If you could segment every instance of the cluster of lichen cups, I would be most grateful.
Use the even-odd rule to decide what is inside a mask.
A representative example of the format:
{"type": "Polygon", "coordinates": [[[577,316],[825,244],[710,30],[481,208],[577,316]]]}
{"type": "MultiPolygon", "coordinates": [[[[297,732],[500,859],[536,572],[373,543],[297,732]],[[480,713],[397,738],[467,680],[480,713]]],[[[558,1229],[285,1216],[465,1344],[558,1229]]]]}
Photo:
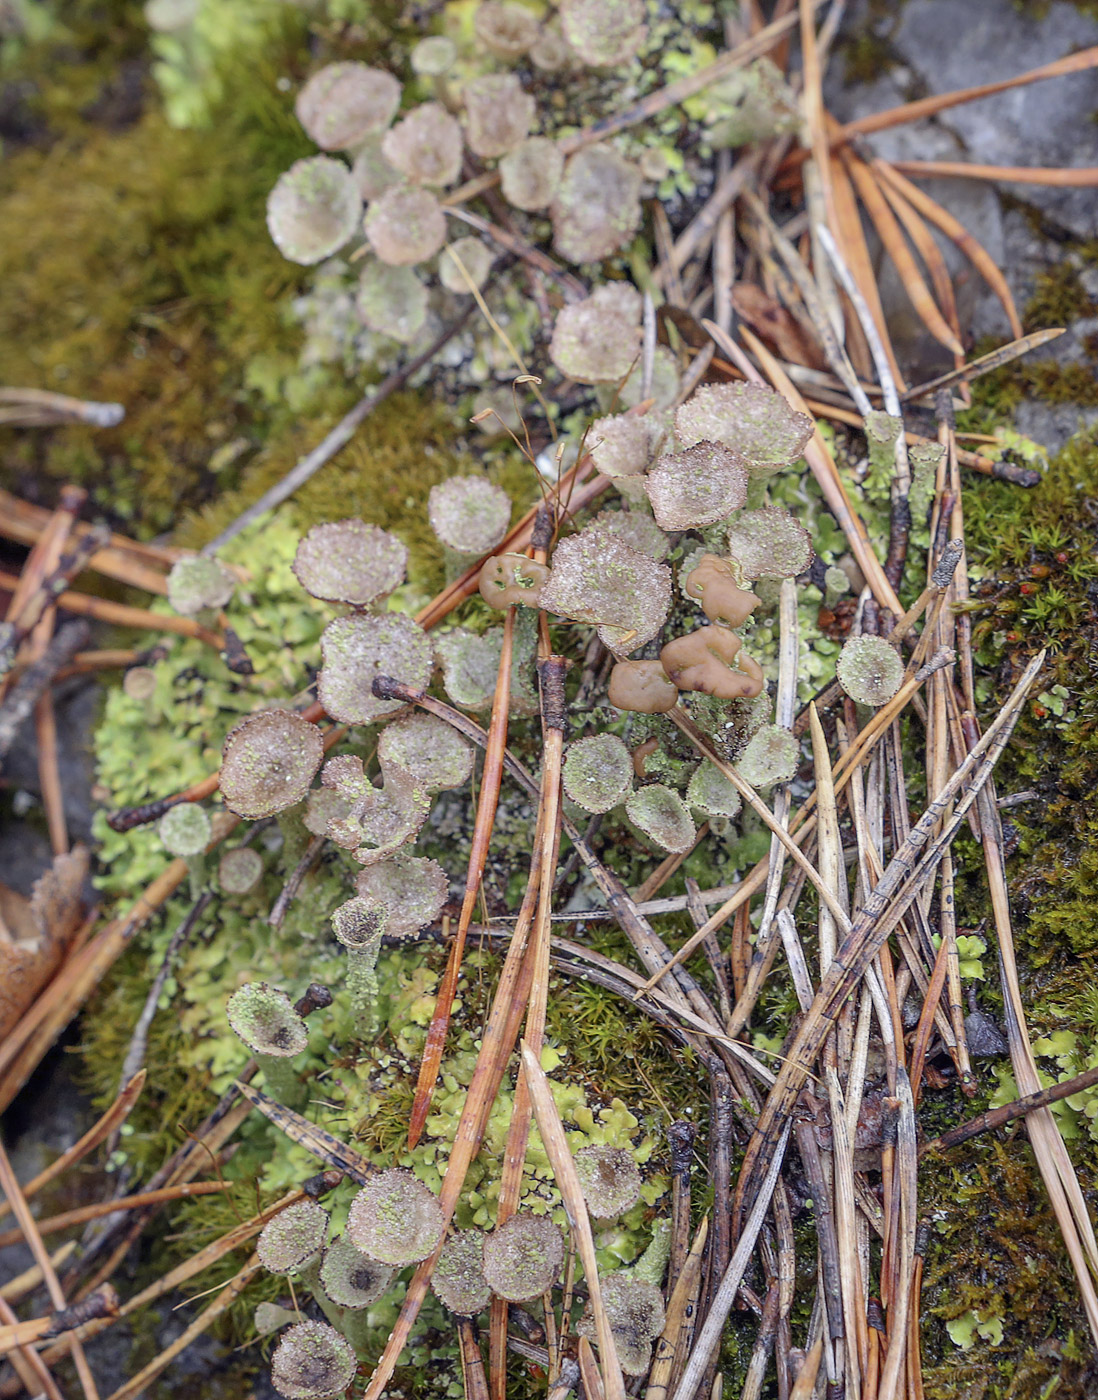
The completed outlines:
{"type": "MultiPolygon", "coordinates": [[[[757,787],[791,778],[799,758],[798,741],[760,713],[764,676],[738,635],[759,601],[750,584],[802,574],[813,557],[808,533],[785,511],[764,504],[766,478],[798,458],[812,425],[769,390],[748,384],[703,387],[671,416],[655,408],[599,419],[587,436],[596,467],[614,480],[622,501],[556,544],[546,564],[519,553],[495,553],[510,525],[511,501],[481,476],[453,477],[432,490],[428,515],[441,544],[462,561],[480,557],[479,594],[496,610],[520,605],[515,621],[538,610],[594,627],[614,658],[607,695],[610,706],[654,724],[684,696],[719,708],[753,705],[752,720],[739,728],[735,764],[741,779],[757,787]],[[657,657],[631,660],[631,652],[657,642],[670,617],[677,587],[677,619],[699,604],[706,623],[662,644],[657,657]],[[665,560],[676,542],[682,556],[676,576],[665,560]]],[[[455,625],[435,638],[386,602],[404,579],[408,551],[394,536],[359,519],[315,526],[300,542],[292,568],[310,595],[348,606],[322,633],[317,695],[330,718],[350,726],[382,724],[376,748],[379,783],[354,753],[325,757],[322,731],[285,707],[258,710],[231,730],[224,745],[219,785],[227,808],[246,819],[268,818],[301,804],[305,828],[350,852],[360,866],[354,896],[334,911],[332,929],[347,951],[347,989],[363,1039],[377,1030],[375,964],[382,940],[412,937],[437,919],[449,895],[449,877],[436,861],[410,853],[436,793],[465,785],[474,767],[472,745],[444,720],[374,693],[373,681],[385,675],[425,691],[440,667],[444,690],[462,709],[486,709],[495,690],[503,626],[476,632],[455,625]]],[[[274,1352],[274,1382],[286,1396],[336,1395],[350,1380],[366,1308],[392,1281],[392,1270],[430,1256],[443,1239],[443,1217],[434,1196],[409,1173],[393,1169],[367,1181],[351,1209],[346,1236],[323,1247],[328,1217],[316,1202],[304,1202],[266,1227],[259,1252],[270,1269],[301,1273],[330,1322],[296,1321],[274,1352]],[[387,1225],[404,1237],[416,1219],[413,1243],[379,1242],[387,1225]]],[[[632,750],[613,732],[589,734],[569,744],[562,771],[565,794],[588,813],[619,807],[647,842],[669,852],[686,850],[696,837],[692,809],[714,822],[737,815],[738,790],[714,764],[705,761],[672,778],[686,795],[646,771],[660,756],[655,730],[632,750]]],[[[465,1231],[445,1242],[435,1275],[435,1291],[455,1313],[479,1313],[492,1294],[521,1303],[552,1287],[563,1251],[551,1221],[521,1211],[487,1236],[465,1231]],[[541,1264],[536,1286],[510,1278],[518,1254],[541,1264]]],[[[249,983],[229,999],[229,1023],[256,1057],[270,1092],[289,1108],[301,1105],[305,1090],[290,1062],[307,1044],[305,1024],[284,993],[263,983],[249,983]]],[[[620,1311],[621,1353],[640,1374],[663,1319],[657,1280],[634,1275],[617,1277],[606,1295],[620,1311]]],[[[894,649],[880,639],[860,637],[847,644],[839,665],[840,681],[857,700],[880,705],[899,685],[904,668],[894,649]]],[[[199,861],[212,833],[202,808],[184,803],[164,817],[161,832],[177,853],[199,861]]],[[[609,1204],[597,1194],[610,1172],[593,1159],[581,1175],[593,1215],[616,1216],[637,1198],[630,1187],[609,1204]]],[[[512,674],[513,709],[531,713],[532,629],[527,629],[512,674]]],[[[247,888],[259,858],[244,850],[225,855],[219,871],[223,889],[247,888]]],[[[625,1152],[618,1176],[637,1168],[625,1152]]]]}
{"type": "Polygon", "coordinates": [[[563,0],[558,23],[542,23],[524,5],[486,0],[474,12],[472,46],[462,50],[448,37],[436,34],[420,40],[410,51],[411,88],[430,97],[400,111],[404,88],[394,73],[356,61],[334,62],[314,73],[298,94],[295,108],[300,124],[323,153],[300,160],[279,179],[268,200],[268,225],[274,242],[288,259],[306,265],[323,262],[363,233],[368,257],[359,275],[356,310],[365,327],[403,343],[415,339],[429,316],[429,290],[419,271],[433,264],[445,291],[465,296],[486,284],[494,258],[488,244],[468,234],[448,243],[444,193],[462,178],[465,157],[497,165],[501,192],[512,210],[549,216],[557,254],[573,262],[594,262],[617,252],[635,234],[641,219],[642,171],[606,142],[564,156],[554,139],[530,134],[538,124],[537,104],[511,67],[520,62],[541,73],[619,66],[632,58],[646,34],[643,0],[563,0]]]}

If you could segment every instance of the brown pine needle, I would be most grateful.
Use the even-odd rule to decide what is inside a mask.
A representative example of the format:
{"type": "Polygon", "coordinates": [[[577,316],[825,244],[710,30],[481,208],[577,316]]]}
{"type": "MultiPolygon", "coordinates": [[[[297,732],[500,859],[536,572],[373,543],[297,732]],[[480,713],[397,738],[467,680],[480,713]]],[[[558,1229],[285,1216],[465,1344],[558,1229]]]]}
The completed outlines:
{"type": "Polygon", "coordinates": [[[1013,336],[1017,339],[1023,337],[1023,329],[1006,279],[989,253],[964,227],[956,218],[886,161],[875,157],[870,163],[874,171],[908,200],[915,210],[948,237],[968,259],[995,293],[1004,307],[1013,336]]]}
{"type": "MultiPolygon", "coordinates": [[[[42,1235],[56,1233],[72,1226],[115,1213],[166,1203],[181,1198],[211,1194],[229,1189],[228,1184],[223,1182],[198,1182],[166,1187],[129,1196],[95,1202],[37,1221],[38,1232],[42,1235]]],[[[0,1250],[18,1242],[24,1237],[21,1228],[0,1232],[0,1250]]]]}
{"type": "Polygon", "coordinates": [[[1002,166],[975,163],[931,160],[897,160],[892,167],[903,175],[916,178],[954,177],[958,178],[1020,183],[1057,187],[1098,187],[1098,167],[1069,167],[1057,168],[1002,166]]]}
{"type": "Polygon", "coordinates": [[[1008,79],[935,95],[867,116],[848,123],[840,128],[839,135],[842,140],[887,129],[934,115],[955,106],[1040,81],[1090,69],[1098,65],[1098,46],[1085,49],[1008,79]]]}
{"type": "Polygon", "coordinates": [[[488,737],[462,905],[445,972],[437,993],[435,1007],[426,1036],[409,1123],[408,1149],[413,1150],[420,1139],[429,1110],[442,1058],[459,977],[464,948],[487,858],[503,776],[503,757],[506,747],[510,697],[514,625],[514,608],[509,608],[505,619],[498,672],[492,706],[488,737]]]}
{"type": "Polygon", "coordinates": [[[963,355],[963,347],[927,287],[891,208],[869,166],[851,154],[846,158],[846,165],[861,201],[898,273],[915,310],[931,335],[956,355],[963,355]]]}

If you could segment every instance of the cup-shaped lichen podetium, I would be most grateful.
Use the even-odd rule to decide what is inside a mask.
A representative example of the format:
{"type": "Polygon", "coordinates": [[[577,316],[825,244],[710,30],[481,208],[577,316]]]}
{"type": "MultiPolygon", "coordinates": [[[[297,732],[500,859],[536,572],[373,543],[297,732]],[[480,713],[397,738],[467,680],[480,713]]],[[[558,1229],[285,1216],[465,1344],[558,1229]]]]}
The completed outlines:
{"type": "Polygon", "coordinates": [[[333,1400],[347,1389],[356,1372],[358,1363],[352,1347],[335,1329],[326,1323],[307,1321],[291,1326],[281,1337],[272,1357],[271,1380],[276,1390],[288,1400],[333,1400]]]}
{"type": "Polygon", "coordinates": [[[388,922],[387,910],[376,900],[356,896],[337,908],[332,915],[332,925],[336,938],[347,948],[347,969],[346,984],[352,1007],[355,1029],[365,1041],[376,1033],[378,1020],[376,962],[388,922]]]}
{"type": "Polygon", "coordinates": [[[809,568],[814,553],[809,532],[787,511],[778,507],[767,506],[756,510],[744,511],[731,519],[728,531],[728,552],[745,577],[751,579],[763,578],[776,580],[796,576],[809,568]]]}
{"type": "MultiPolygon", "coordinates": [[[[612,1273],[600,1282],[603,1305],[609,1320],[620,1365],[625,1375],[638,1376],[646,1374],[651,1360],[652,1342],[662,1331],[666,1320],[662,1295],[658,1287],[628,1272],[612,1273]]],[[[596,1340],[597,1331],[594,1317],[589,1307],[576,1327],[579,1335],[596,1340]]]]}
{"type": "Polygon", "coordinates": [[[491,1290],[484,1275],[483,1262],[484,1234],[479,1230],[472,1229],[454,1233],[444,1244],[431,1280],[432,1290],[449,1311],[459,1316],[472,1317],[487,1308],[491,1300],[491,1290]]]}
{"type": "Polygon", "coordinates": [[[724,444],[702,441],[682,451],[662,454],[643,481],[658,525],[665,530],[697,529],[723,520],[746,503],[749,476],[744,460],[724,444]]]}
{"type": "Polygon", "coordinates": [[[893,697],[903,682],[904,665],[896,650],[883,638],[872,636],[860,636],[847,639],[837,663],[836,674],[841,688],[856,702],[879,707],[893,697]]]}
{"type": "Polygon", "coordinates": [[[640,1173],[633,1155],[625,1149],[596,1144],[579,1150],[573,1156],[586,1204],[592,1216],[601,1220],[610,1220],[623,1214],[640,1200],[642,1185],[640,1173]]]}
{"type": "Polygon", "coordinates": [[[319,1271],[319,1283],[328,1299],[339,1307],[354,1311],[366,1308],[385,1293],[395,1278],[396,1270],[394,1266],[382,1263],[366,1255],[344,1236],[333,1240],[325,1250],[319,1271]]]}
{"type": "Polygon", "coordinates": [[[264,1074],[267,1089],[278,1101],[289,1107],[295,1107],[303,1098],[304,1088],[289,1061],[307,1047],[307,1032],[305,1023],[285,993],[265,983],[247,983],[231,995],[227,1007],[228,1020],[233,1030],[255,1057],[264,1074]]]}
{"type": "Polygon", "coordinates": [[[267,199],[267,224],[272,240],[285,258],[303,266],[316,264],[335,253],[355,235],[361,215],[362,201],[351,173],[341,161],[320,154],[297,161],[280,177],[267,199]]]}
{"type": "Polygon", "coordinates": [[[249,893],[259,881],[263,873],[263,861],[258,852],[249,847],[241,846],[225,852],[220,859],[218,867],[218,882],[223,892],[232,895],[243,895],[249,893]]]}
{"type": "Polygon", "coordinates": [[[235,587],[235,576],[216,559],[200,555],[180,558],[173,566],[167,578],[168,598],[173,610],[185,616],[211,615],[230,601],[235,587]]]}
{"type": "Polygon", "coordinates": [[[569,798],[589,813],[606,813],[623,801],[632,788],[633,770],[632,756],[623,741],[615,735],[604,733],[579,739],[569,747],[563,767],[562,779],[564,788],[569,798]]]}
{"type": "Polygon", "coordinates": [[[559,1229],[548,1216],[537,1216],[520,1211],[484,1237],[483,1260],[485,1277],[494,1294],[511,1302],[522,1303],[541,1296],[556,1283],[564,1257],[563,1239],[559,1229]]]}
{"type": "Polygon", "coordinates": [[[319,729],[296,713],[282,708],[260,711],[243,720],[229,731],[224,744],[220,777],[221,793],[226,806],[238,815],[253,819],[271,816],[304,799],[323,758],[323,745],[319,729]]]}
{"type": "Polygon", "coordinates": [[[295,575],[304,589],[314,597],[324,601],[345,603],[356,608],[367,607],[386,597],[403,582],[408,558],[408,548],[393,535],[377,526],[355,518],[317,524],[304,535],[298,545],[292,567],[295,575]]]}
{"type": "Polygon", "coordinates": [[[686,447],[704,440],[723,443],[741,453],[751,475],[765,477],[789,465],[799,457],[814,429],[811,418],[792,409],[782,395],[765,386],[747,383],[728,383],[702,386],[676,410],[675,429],[679,442],[686,447]]]}
{"type": "Polygon", "coordinates": [[[506,492],[483,476],[455,476],[433,486],[428,496],[428,517],[432,530],[446,548],[448,572],[456,573],[473,559],[493,551],[505,536],[511,520],[511,502],[506,492]]]}
{"type": "Polygon", "coordinates": [[[577,534],[559,542],[550,561],[553,573],[542,591],[541,605],[544,610],[581,622],[598,624],[600,638],[609,649],[625,655],[655,637],[665,622],[671,603],[671,569],[635,549],[599,526],[589,526],[577,534]]]}
{"type": "Polygon", "coordinates": [[[158,823],[158,833],[165,847],[173,856],[186,860],[189,873],[192,899],[197,899],[201,893],[205,876],[205,851],[212,834],[212,823],[204,808],[194,803],[179,803],[168,810],[158,823]]]}
{"type": "Polygon", "coordinates": [[[324,1245],[329,1223],[329,1213],[314,1200],[303,1200],[287,1207],[265,1225],[258,1238],[256,1249],[261,1263],[272,1273],[286,1275],[296,1274],[317,1259],[324,1245]]]}
{"type": "Polygon", "coordinates": [[[432,1253],[441,1238],[445,1223],[442,1208],[434,1194],[409,1171],[401,1168],[392,1168],[371,1179],[353,1199],[348,1213],[347,1233],[351,1241],[371,1258],[397,1267],[419,1262],[432,1253]]]}

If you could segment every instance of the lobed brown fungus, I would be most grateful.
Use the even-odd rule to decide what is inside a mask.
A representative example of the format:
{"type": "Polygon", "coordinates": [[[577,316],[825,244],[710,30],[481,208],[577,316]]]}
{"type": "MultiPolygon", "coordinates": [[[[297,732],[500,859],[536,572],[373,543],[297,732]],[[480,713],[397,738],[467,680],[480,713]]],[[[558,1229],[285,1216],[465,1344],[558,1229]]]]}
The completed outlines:
{"type": "Polygon", "coordinates": [[[261,879],[263,872],[263,860],[259,853],[250,847],[238,847],[224,853],[220,859],[218,867],[218,882],[223,892],[232,895],[243,895],[249,893],[261,879]]]}
{"type": "Polygon", "coordinates": [[[574,1161],[586,1204],[592,1216],[600,1220],[610,1220],[622,1215],[641,1199],[642,1179],[634,1157],[628,1150],[604,1145],[593,1145],[581,1149],[574,1154],[574,1161]]]}
{"type": "Polygon", "coordinates": [[[301,265],[314,265],[331,256],[352,238],[358,228],[362,205],[357,185],[342,161],[320,155],[299,160],[280,176],[267,199],[267,226],[273,241],[285,258],[301,265]]]}
{"type": "Polygon", "coordinates": [[[432,529],[443,544],[461,555],[478,556],[493,550],[506,534],[511,518],[511,502],[505,491],[482,476],[456,476],[431,487],[428,499],[428,517],[432,529]]]}
{"type": "Polygon", "coordinates": [[[445,1223],[442,1209],[435,1195],[407,1169],[392,1168],[371,1179],[352,1199],[347,1221],[347,1234],[352,1242],[371,1258],[396,1266],[417,1263],[432,1253],[441,1238],[445,1223]]]}
{"type": "Polygon", "coordinates": [[[458,179],[461,169],[463,143],[460,125],[439,101],[431,101],[412,108],[401,121],[384,134],[381,145],[382,154],[389,164],[414,184],[440,187],[449,185],[458,179]]]}
{"type": "Polygon", "coordinates": [[[742,506],[747,498],[748,473],[740,455],[720,443],[700,442],[683,451],[661,455],[643,482],[658,525],[665,530],[700,528],[717,522],[742,506]]]}
{"type": "Polygon", "coordinates": [[[364,224],[367,239],[379,260],[393,266],[415,265],[427,260],[439,252],[446,239],[446,220],[436,197],[423,187],[398,185],[386,190],[368,206],[364,224]]]}
{"type": "MultiPolygon", "coordinates": [[[[665,1323],[665,1312],[662,1295],[658,1287],[625,1271],[609,1275],[600,1281],[600,1289],[622,1371],[628,1376],[642,1376],[647,1373],[651,1362],[652,1342],[662,1333],[665,1323]]],[[[577,1326],[578,1334],[593,1340],[598,1339],[594,1315],[588,1307],[577,1326]]]]}
{"type": "Polygon", "coordinates": [[[234,592],[236,580],[232,572],[214,558],[200,555],[182,557],[174,563],[167,577],[168,600],[175,611],[185,616],[192,616],[208,609],[220,609],[229,602],[234,592]]]}
{"type": "Polygon", "coordinates": [[[212,833],[212,825],[206,810],[198,804],[183,802],[172,807],[159,819],[158,834],[165,847],[174,857],[187,858],[202,854],[210,841],[212,833]]]}
{"type": "Polygon", "coordinates": [[[626,653],[635,650],[656,636],[666,619],[671,602],[671,570],[599,528],[589,526],[579,533],[558,543],[551,560],[552,574],[542,591],[541,608],[581,622],[599,624],[599,637],[609,649],[626,653]]]}
{"type": "Polygon", "coordinates": [[[493,56],[510,61],[520,58],[528,52],[538,37],[539,27],[537,19],[530,9],[509,0],[485,0],[478,7],[474,16],[474,31],[477,38],[493,56]]]}
{"type": "Polygon", "coordinates": [[[473,748],[467,739],[443,720],[432,714],[416,712],[399,718],[383,730],[378,742],[378,757],[383,773],[387,773],[392,765],[414,774],[418,782],[430,793],[460,787],[469,779],[473,768],[473,748]]]}
{"type": "Polygon", "coordinates": [[[434,921],[439,915],[449,896],[449,883],[446,873],[436,861],[399,852],[391,858],[368,867],[359,873],[355,881],[357,894],[371,906],[386,910],[386,937],[406,937],[414,934],[434,921]]]}
{"type": "Polygon", "coordinates": [[[856,702],[879,707],[893,697],[903,683],[904,665],[896,650],[883,638],[872,636],[851,637],[845,642],[837,663],[836,676],[843,690],[856,702]]]}
{"type": "Polygon", "coordinates": [[[647,759],[659,749],[659,742],[654,736],[650,736],[634,749],[631,756],[635,776],[642,781],[648,777],[646,767],[647,759]]]}
{"type": "Polygon", "coordinates": [[[795,774],[800,755],[799,743],[791,730],[774,724],[764,724],[750,738],[735,763],[736,772],[754,787],[765,787],[790,780],[795,774]]]}
{"type": "Polygon", "coordinates": [[[323,758],[323,744],[319,729],[295,712],[283,709],[257,711],[230,729],[224,743],[220,773],[221,794],[226,806],[237,815],[253,819],[274,815],[304,799],[323,758]]]}
{"type": "Polygon", "coordinates": [[[459,1316],[474,1316],[487,1308],[491,1300],[491,1290],[484,1275],[483,1260],[484,1234],[475,1228],[454,1233],[444,1244],[431,1279],[431,1287],[444,1306],[451,1312],[459,1316]]]}
{"type": "Polygon", "coordinates": [[[400,103],[401,85],[390,72],[349,60],[328,65],[311,76],[299,93],[295,103],[295,112],[304,130],[321,149],[327,151],[352,149],[370,135],[388,127],[400,103]]]}
{"type": "Polygon", "coordinates": [[[428,290],[410,266],[394,266],[371,260],[361,270],[356,297],[356,310],[361,321],[371,330],[404,344],[413,341],[426,323],[428,311],[428,290]]]}
{"type": "Polygon", "coordinates": [[[716,817],[733,818],[739,813],[742,803],[740,795],[734,784],[710,761],[703,761],[692,774],[687,787],[686,802],[693,809],[708,819],[716,817]]]}
{"type": "Polygon", "coordinates": [[[814,556],[810,534],[789,512],[778,507],[767,506],[757,510],[744,511],[731,520],[728,531],[728,551],[748,579],[794,577],[808,569],[814,556]]]}
{"type": "Polygon", "coordinates": [[[609,733],[601,733],[578,740],[569,747],[563,766],[562,778],[564,789],[570,799],[590,813],[603,813],[611,810],[623,800],[632,787],[632,760],[629,750],[621,739],[609,733]]]}
{"type": "Polygon", "coordinates": [[[535,99],[524,91],[518,78],[510,74],[489,74],[474,79],[464,87],[463,98],[466,114],[466,141],[475,154],[485,158],[502,157],[526,140],[536,115],[535,99]]]}
{"type": "Polygon", "coordinates": [[[619,381],[628,373],[638,353],[640,332],[637,325],[621,314],[589,299],[563,307],[557,316],[549,348],[550,359],[561,372],[580,383],[591,384],[619,381]]]}
{"type": "Polygon", "coordinates": [[[657,782],[635,790],[626,800],[625,811],[630,821],[647,837],[666,852],[681,853],[690,849],[696,838],[696,828],[688,809],[676,792],[657,782]]]}
{"type": "Polygon", "coordinates": [[[299,1271],[319,1254],[324,1245],[329,1224],[329,1213],[315,1201],[303,1200],[287,1207],[264,1226],[257,1240],[256,1251],[263,1266],[271,1273],[289,1275],[299,1271]]]}
{"type": "Polygon", "coordinates": [[[742,627],[759,601],[756,595],[741,588],[737,582],[729,561],[712,554],[707,553],[702,555],[688,575],[684,587],[684,593],[698,601],[710,622],[732,628],[742,627]]]}
{"type": "Polygon", "coordinates": [[[594,67],[618,66],[631,60],[639,50],[647,34],[644,0],[561,0],[560,11],[563,35],[571,48],[585,64],[594,67]]]}
{"type": "Polygon", "coordinates": [[[697,691],[723,699],[750,698],[760,693],[764,683],[760,668],[751,658],[740,654],[742,641],[734,632],[725,627],[707,626],[673,640],[661,649],[660,660],[666,673],[680,690],[697,691]]]}
{"type": "Polygon", "coordinates": [[[505,553],[486,560],[479,573],[479,592],[490,607],[502,610],[513,605],[539,607],[541,591],[551,574],[547,566],[518,553],[505,553]]]}
{"type": "Polygon", "coordinates": [[[640,170],[607,144],[595,144],[575,152],[566,162],[550,212],[554,236],[554,248],[563,257],[575,263],[599,262],[621,249],[635,234],[641,219],[640,197],[642,181],[640,170]]]}
{"type": "Polygon", "coordinates": [[[663,713],[671,709],[678,701],[679,691],[657,660],[640,660],[636,661],[618,661],[612,669],[607,691],[609,703],[617,709],[648,714],[663,713]]]}
{"type": "Polygon", "coordinates": [[[487,281],[493,262],[492,252],[478,237],[468,236],[456,240],[443,249],[439,259],[439,277],[442,284],[448,291],[458,295],[469,295],[473,289],[480,290],[487,281]]]}
{"type": "Polygon", "coordinates": [[[563,171],[564,157],[557,143],[547,137],[530,137],[504,155],[500,161],[499,170],[503,195],[512,206],[528,212],[540,211],[548,207],[557,191],[563,171]]]}
{"type": "Polygon", "coordinates": [[[765,386],[749,383],[728,383],[702,386],[676,411],[674,430],[685,447],[703,440],[722,442],[740,452],[752,474],[768,475],[789,465],[799,457],[814,430],[814,424],[808,416],[792,409],[782,395],[765,386]]]}
{"type": "Polygon", "coordinates": [[[352,517],[343,521],[315,525],[300,539],[292,566],[293,572],[302,586],[311,596],[325,601],[345,603],[355,607],[365,607],[387,596],[403,582],[408,558],[408,549],[397,537],[375,525],[352,517]]]}
{"type": "Polygon", "coordinates": [[[288,1400],[333,1400],[347,1389],[357,1370],[357,1358],[350,1344],[332,1327],[326,1323],[307,1321],[291,1326],[282,1336],[273,1354],[271,1364],[271,1380],[276,1390],[288,1400]]]}
{"type": "Polygon", "coordinates": [[[549,1217],[518,1212],[483,1238],[483,1274],[493,1293],[510,1302],[521,1303],[539,1297],[554,1285],[564,1260],[564,1246],[561,1232],[549,1217]]]}
{"type": "Polygon", "coordinates": [[[388,1291],[396,1276],[396,1268],[370,1258],[344,1237],[339,1236],[325,1249],[319,1272],[320,1285],[328,1299],[339,1307],[354,1311],[366,1308],[388,1291]]]}
{"type": "Polygon", "coordinates": [[[332,718],[344,723],[367,724],[400,708],[400,701],[379,699],[373,695],[371,687],[376,675],[388,675],[415,687],[426,687],[433,670],[432,645],[425,633],[411,618],[399,613],[361,614],[336,619],[326,627],[321,637],[322,667],[318,676],[318,699],[332,718]]]}

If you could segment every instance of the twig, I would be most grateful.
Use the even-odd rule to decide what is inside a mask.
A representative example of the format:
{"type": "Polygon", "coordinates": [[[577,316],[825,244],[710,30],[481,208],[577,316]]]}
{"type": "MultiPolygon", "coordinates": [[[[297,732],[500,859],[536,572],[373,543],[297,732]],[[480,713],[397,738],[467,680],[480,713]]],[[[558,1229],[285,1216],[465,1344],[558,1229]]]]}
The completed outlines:
{"type": "Polygon", "coordinates": [[[22,724],[29,718],[37,702],[46,691],[58,672],[88,642],[89,630],[84,621],[72,621],[62,626],[43,652],[23,670],[0,706],[0,758],[8,753],[22,724]]]}
{"type": "Polygon", "coordinates": [[[471,304],[436,337],[424,351],[386,377],[381,384],[367,392],[359,401],[313,450],[300,460],[292,470],[203,547],[203,554],[213,554],[257,519],[280,504],[294,493],[349,442],[360,425],[386,399],[404,386],[411,377],[431,361],[444,346],[463,328],[474,308],[471,304]]]}
{"type": "MultiPolygon", "coordinates": [[[[51,1302],[56,1310],[66,1309],[67,1302],[34,1218],[31,1214],[20,1188],[4,1145],[0,1140],[0,1189],[7,1199],[18,1222],[20,1231],[42,1273],[51,1302]]],[[[98,1390],[81,1343],[75,1336],[65,1337],[64,1348],[71,1353],[86,1400],[98,1400],[98,1390]]]]}
{"type": "Polygon", "coordinates": [[[1016,1099],[995,1109],[986,1111],[933,1139],[925,1141],[920,1148],[920,1155],[947,1150],[983,1133],[991,1131],[1033,1111],[1072,1096],[1098,1084],[1098,1067],[1092,1067],[1070,1078],[1016,1099]]]}
{"type": "Polygon", "coordinates": [[[1037,331],[1022,337],[962,365],[954,370],[906,390],[901,396],[901,401],[908,402],[929,396],[961,380],[970,380],[998,369],[1032,350],[1047,344],[1065,334],[1065,329],[1051,328],[1037,331]]]}

